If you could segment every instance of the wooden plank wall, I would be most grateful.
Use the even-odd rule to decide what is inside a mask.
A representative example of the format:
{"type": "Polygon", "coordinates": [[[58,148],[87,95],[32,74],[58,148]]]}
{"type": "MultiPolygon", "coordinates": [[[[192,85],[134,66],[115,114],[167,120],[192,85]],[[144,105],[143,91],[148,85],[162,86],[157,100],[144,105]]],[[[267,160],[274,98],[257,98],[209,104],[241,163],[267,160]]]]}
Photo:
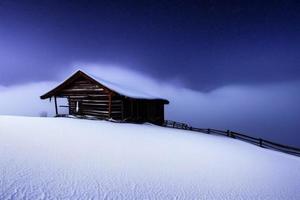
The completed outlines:
{"type": "Polygon", "coordinates": [[[88,80],[83,80],[79,79],[63,90],[60,95],[68,97],[69,107],[69,113],[76,115],[88,115],[95,116],[101,118],[109,118],[120,119],[122,115],[121,110],[122,102],[120,97],[112,97],[110,106],[110,98],[111,92],[104,88],[97,85],[93,83],[88,80]],[[76,112],[76,104],[80,105],[79,106],[79,110],[80,111],[76,112]],[[111,105],[111,110],[110,108],[111,105]]]}
{"type": "Polygon", "coordinates": [[[70,85],[61,91],[60,96],[68,98],[69,108],[69,114],[76,115],[86,115],[93,116],[104,119],[111,118],[117,120],[124,120],[134,122],[149,122],[157,124],[162,124],[164,120],[164,105],[161,101],[151,100],[136,99],[126,98],[115,93],[99,85],[94,83],[87,79],[81,78],[76,80],[70,85]],[[79,108],[78,112],[75,110],[78,103],[79,108]]]}
{"type": "Polygon", "coordinates": [[[126,121],[141,122],[149,122],[160,125],[163,124],[164,120],[164,104],[161,102],[153,100],[144,100],[130,99],[126,99],[125,101],[123,111],[124,109],[124,118],[128,120],[126,121]]]}

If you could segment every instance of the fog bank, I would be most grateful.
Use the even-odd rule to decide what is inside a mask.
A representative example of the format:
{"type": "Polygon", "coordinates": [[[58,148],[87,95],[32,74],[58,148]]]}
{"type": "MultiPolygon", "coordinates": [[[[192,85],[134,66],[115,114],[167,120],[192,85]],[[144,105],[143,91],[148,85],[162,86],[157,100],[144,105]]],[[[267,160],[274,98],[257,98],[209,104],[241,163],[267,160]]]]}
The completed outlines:
{"type": "MultiPolygon", "coordinates": [[[[154,95],[166,98],[171,102],[166,107],[166,119],[175,120],[185,122],[198,127],[208,128],[229,129],[235,131],[239,131],[253,136],[260,137],[295,146],[300,146],[300,136],[298,133],[300,126],[299,122],[300,116],[300,95],[299,91],[300,85],[300,81],[250,86],[234,85],[224,87],[208,92],[195,91],[185,87],[177,82],[170,79],[164,82],[160,82],[138,72],[130,71],[126,69],[118,67],[93,65],[96,67],[79,67],[84,71],[94,74],[104,79],[114,82],[122,83],[140,90],[146,91],[154,95]]],[[[46,92],[58,83],[52,82],[40,82],[6,87],[0,86],[0,114],[5,115],[46,116],[54,116],[54,107],[53,102],[49,103],[49,100],[40,100],[39,96],[46,92]]],[[[71,72],[65,72],[60,75],[60,81],[69,76],[71,72]]]]}

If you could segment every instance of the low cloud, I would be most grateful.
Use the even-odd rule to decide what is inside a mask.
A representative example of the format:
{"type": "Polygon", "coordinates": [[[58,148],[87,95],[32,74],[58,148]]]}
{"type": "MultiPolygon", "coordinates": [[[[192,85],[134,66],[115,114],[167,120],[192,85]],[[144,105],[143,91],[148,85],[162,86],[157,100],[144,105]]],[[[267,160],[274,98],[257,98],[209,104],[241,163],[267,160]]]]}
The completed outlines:
{"type": "MultiPolygon", "coordinates": [[[[175,120],[185,122],[197,127],[209,128],[228,129],[235,131],[239,131],[253,136],[260,137],[296,146],[300,146],[300,136],[298,133],[300,126],[299,122],[300,116],[300,95],[299,91],[300,85],[300,81],[248,86],[225,86],[209,92],[196,91],[185,87],[177,82],[170,84],[169,81],[158,81],[144,74],[115,66],[106,66],[90,64],[83,66],[93,66],[91,67],[79,67],[84,71],[94,74],[104,79],[114,82],[122,83],[140,90],[145,90],[154,95],[166,98],[171,102],[166,107],[166,119],[175,120]]],[[[43,115],[54,116],[54,111],[53,101],[51,104],[48,100],[40,100],[38,97],[57,84],[54,82],[41,82],[16,86],[4,87],[0,87],[0,114],[9,115],[15,115],[38,116],[43,115]]],[[[70,75],[71,71],[61,74],[61,80],[70,75]]]]}
{"type": "Polygon", "coordinates": [[[46,91],[55,86],[56,82],[40,82],[36,83],[30,83],[22,85],[8,86],[9,87],[0,86],[0,115],[12,115],[33,116],[48,115],[53,116],[54,114],[52,105],[47,101],[41,101],[39,97],[46,91]]]}

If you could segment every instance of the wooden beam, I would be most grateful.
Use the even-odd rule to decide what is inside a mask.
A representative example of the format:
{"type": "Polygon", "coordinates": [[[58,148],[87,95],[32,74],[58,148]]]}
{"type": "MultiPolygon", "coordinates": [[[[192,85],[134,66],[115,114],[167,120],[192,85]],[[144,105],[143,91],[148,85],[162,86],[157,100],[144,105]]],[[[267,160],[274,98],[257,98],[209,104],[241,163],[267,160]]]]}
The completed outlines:
{"type": "Polygon", "coordinates": [[[139,105],[140,101],[138,101],[140,100],[136,101],[136,113],[137,119],[139,122],[139,115],[140,117],[139,112],[139,105]]]}
{"type": "Polygon", "coordinates": [[[133,108],[134,110],[133,105],[133,100],[131,99],[129,99],[131,107],[130,118],[131,121],[134,117],[133,114],[134,116],[133,108]]]}
{"type": "Polygon", "coordinates": [[[109,118],[111,118],[112,102],[112,96],[113,95],[109,94],[109,118]]]}
{"type": "Polygon", "coordinates": [[[57,100],[56,96],[54,96],[55,106],[56,117],[58,115],[58,111],[57,104],[57,100]]]}
{"type": "Polygon", "coordinates": [[[121,117],[123,121],[124,119],[124,99],[121,104],[121,117]]]}
{"type": "Polygon", "coordinates": [[[69,109],[68,110],[70,116],[72,112],[71,110],[72,108],[71,104],[70,97],[66,98],[68,99],[68,103],[69,109]]]}

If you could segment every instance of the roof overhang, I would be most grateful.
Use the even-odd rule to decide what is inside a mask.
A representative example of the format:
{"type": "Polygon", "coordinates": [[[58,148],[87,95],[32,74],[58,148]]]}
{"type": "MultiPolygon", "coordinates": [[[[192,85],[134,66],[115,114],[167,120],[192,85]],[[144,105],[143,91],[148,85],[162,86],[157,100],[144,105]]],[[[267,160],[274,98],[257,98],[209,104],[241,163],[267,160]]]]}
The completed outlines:
{"type": "Polygon", "coordinates": [[[83,77],[100,86],[105,88],[107,90],[112,92],[113,93],[133,99],[139,99],[148,100],[159,101],[163,103],[164,104],[169,104],[169,101],[165,99],[159,98],[153,98],[149,99],[145,98],[140,98],[132,97],[125,95],[113,90],[110,88],[104,85],[92,77],[80,70],[78,70],[68,78],[60,84],[51,90],[39,97],[42,99],[47,99],[55,96],[59,96],[59,92],[64,88],[71,84],[73,81],[80,77],[83,77]]]}

